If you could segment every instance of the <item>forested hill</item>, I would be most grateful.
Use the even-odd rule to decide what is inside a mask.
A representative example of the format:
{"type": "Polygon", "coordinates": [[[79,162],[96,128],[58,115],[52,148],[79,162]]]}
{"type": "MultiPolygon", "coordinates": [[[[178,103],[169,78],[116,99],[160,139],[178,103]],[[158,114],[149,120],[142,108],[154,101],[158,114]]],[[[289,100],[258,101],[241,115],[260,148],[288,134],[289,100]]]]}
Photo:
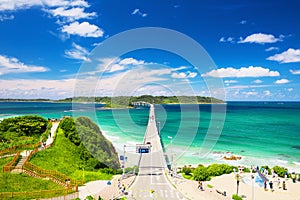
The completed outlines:
{"type": "Polygon", "coordinates": [[[50,129],[51,127],[51,123],[49,124],[47,120],[42,117],[38,116],[19,116],[21,117],[17,117],[4,119],[0,122],[0,149],[25,144],[34,144],[40,141],[41,136],[46,132],[47,128],[50,129]]]}
{"type": "Polygon", "coordinates": [[[65,118],[60,122],[60,127],[63,131],[65,136],[80,149],[80,158],[88,165],[93,165],[93,168],[111,167],[116,169],[120,167],[118,155],[112,143],[105,138],[102,133],[98,126],[94,123],[87,117],[79,117],[75,119],[71,118],[65,118]]]}
{"type": "Polygon", "coordinates": [[[57,101],[62,102],[73,102],[71,101],[80,102],[92,102],[103,103],[107,104],[108,107],[116,107],[120,106],[122,107],[127,106],[131,106],[132,102],[141,101],[157,104],[166,104],[187,103],[193,104],[200,103],[223,103],[225,102],[221,100],[213,97],[191,96],[157,96],[147,95],[144,95],[140,96],[129,96],[107,97],[78,97],[68,98],[60,100],[57,101]]]}

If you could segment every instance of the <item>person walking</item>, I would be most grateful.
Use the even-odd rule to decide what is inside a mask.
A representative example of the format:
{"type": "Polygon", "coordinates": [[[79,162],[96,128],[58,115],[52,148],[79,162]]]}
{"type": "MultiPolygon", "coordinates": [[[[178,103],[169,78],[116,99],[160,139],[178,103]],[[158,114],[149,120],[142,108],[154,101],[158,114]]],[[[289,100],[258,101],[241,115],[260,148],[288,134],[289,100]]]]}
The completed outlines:
{"type": "Polygon", "coordinates": [[[286,182],[284,181],[283,180],[283,185],[282,186],[283,190],[287,190],[286,186],[286,182]]]}
{"type": "Polygon", "coordinates": [[[268,182],[264,181],[264,190],[267,191],[267,183],[268,182]]]}
{"type": "Polygon", "coordinates": [[[203,187],[203,183],[200,181],[198,181],[198,189],[202,191],[204,191],[203,187]]]}
{"type": "Polygon", "coordinates": [[[270,180],[269,185],[271,192],[275,191],[273,189],[273,182],[271,181],[270,180]]]}

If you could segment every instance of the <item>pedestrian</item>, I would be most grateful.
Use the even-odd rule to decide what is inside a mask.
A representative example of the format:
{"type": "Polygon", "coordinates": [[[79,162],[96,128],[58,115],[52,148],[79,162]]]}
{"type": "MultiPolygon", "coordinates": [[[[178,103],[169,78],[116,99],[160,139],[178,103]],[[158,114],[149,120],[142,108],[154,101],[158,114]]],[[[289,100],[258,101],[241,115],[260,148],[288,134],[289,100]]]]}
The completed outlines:
{"type": "Polygon", "coordinates": [[[280,186],[280,179],[278,177],[277,186],[278,184],[278,189],[282,188],[280,186]]]}
{"type": "Polygon", "coordinates": [[[126,185],[122,184],[122,194],[126,193],[125,192],[125,186],[126,185]]]}
{"type": "Polygon", "coordinates": [[[296,175],[294,171],[291,175],[291,177],[293,181],[293,183],[296,183],[296,175]]]}
{"type": "Polygon", "coordinates": [[[120,179],[118,179],[118,189],[121,189],[121,186],[120,179]]]}
{"type": "Polygon", "coordinates": [[[285,181],[283,181],[283,185],[282,186],[283,190],[287,190],[285,181]]]}
{"type": "Polygon", "coordinates": [[[264,190],[267,191],[267,183],[268,182],[264,181],[264,190]]]}
{"type": "Polygon", "coordinates": [[[275,191],[273,189],[273,182],[271,181],[269,181],[269,185],[271,192],[275,191]]]}
{"type": "Polygon", "coordinates": [[[286,171],[285,170],[284,175],[285,179],[289,178],[288,177],[288,172],[286,171]]]}
{"type": "Polygon", "coordinates": [[[198,181],[198,189],[202,191],[204,191],[203,187],[203,183],[200,181],[198,181]]]}

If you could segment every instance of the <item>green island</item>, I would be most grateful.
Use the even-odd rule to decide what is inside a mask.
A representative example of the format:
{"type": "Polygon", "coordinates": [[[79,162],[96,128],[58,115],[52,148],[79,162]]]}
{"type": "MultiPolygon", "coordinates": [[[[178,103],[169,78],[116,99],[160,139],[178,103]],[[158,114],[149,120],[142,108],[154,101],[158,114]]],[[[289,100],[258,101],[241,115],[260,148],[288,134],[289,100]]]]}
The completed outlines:
{"type": "Polygon", "coordinates": [[[29,102],[67,102],[90,103],[97,103],[106,104],[105,108],[128,108],[133,107],[133,102],[148,102],[156,104],[211,104],[224,103],[224,101],[213,97],[193,96],[159,96],[145,95],[140,96],[122,96],[110,97],[106,96],[102,97],[73,97],[62,99],[57,100],[43,99],[0,99],[0,101],[11,102],[19,102],[17,101],[24,102],[22,101],[29,102]]]}

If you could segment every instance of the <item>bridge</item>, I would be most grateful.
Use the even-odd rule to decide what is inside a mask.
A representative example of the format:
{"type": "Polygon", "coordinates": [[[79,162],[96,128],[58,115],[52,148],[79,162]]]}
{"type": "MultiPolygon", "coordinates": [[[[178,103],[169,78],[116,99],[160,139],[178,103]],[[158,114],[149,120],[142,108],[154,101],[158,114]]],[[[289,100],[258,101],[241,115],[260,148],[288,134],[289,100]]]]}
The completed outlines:
{"type": "Polygon", "coordinates": [[[185,199],[180,192],[173,187],[167,179],[166,175],[167,171],[167,165],[165,160],[163,151],[156,123],[155,113],[155,109],[153,104],[149,104],[150,106],[149,116],[148,123],[144,138],[144,144],[151,144],[151,151],[148,153],[141,153],[139,161],[139,172],[134,183],[129,189],[129,195],[126,197],[129,199],[140,199],[138,200],[147,199],[165,199],[172,200],[185,199]]]}
{"type": "Polygon", "coordinates": [[[135,107],[149,107],[152,105],[150,103],[142,101],[138,101],[136,102],[132,102],[131,105],[135,107]]]}

